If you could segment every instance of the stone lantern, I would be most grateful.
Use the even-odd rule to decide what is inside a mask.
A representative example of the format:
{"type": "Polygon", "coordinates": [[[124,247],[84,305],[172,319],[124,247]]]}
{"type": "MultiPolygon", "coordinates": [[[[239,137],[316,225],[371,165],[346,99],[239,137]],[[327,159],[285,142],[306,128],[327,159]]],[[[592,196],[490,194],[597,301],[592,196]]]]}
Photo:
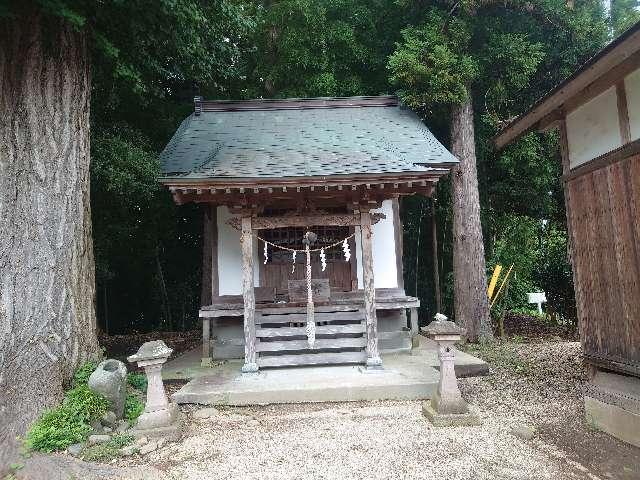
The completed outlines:
{"type": "Polygon", "coordinates": [[[447,319],[443,314],[437,314],[435,320],[421,330],[437,343],[440,368],[440,376],[437,391],[432,399],[423,404],[423,415],[429,419],[434,426],[447,426],[480,425],[480,419],[476,414],[471,412],[468,404],[462,397],[457,382],[455,371],[455,343],[461,340],[466,331],[447,319]]]}
{"type": "Polygon", "coordinates": [[[134,435],[138,437],[146,436],[151,437],[168,437],[176,439],[180,436],[180,414],[177,404],[168,401],[161,375],[162,366],[167,360],[173,351],[161,340],[144,343],[139,349],[137,353],[127,358],[130,363],[136,362],[138,366],[144,368],[148,383],[147,388],[147,398],[144,411],[138,419],[133,431],[134,435]]]}

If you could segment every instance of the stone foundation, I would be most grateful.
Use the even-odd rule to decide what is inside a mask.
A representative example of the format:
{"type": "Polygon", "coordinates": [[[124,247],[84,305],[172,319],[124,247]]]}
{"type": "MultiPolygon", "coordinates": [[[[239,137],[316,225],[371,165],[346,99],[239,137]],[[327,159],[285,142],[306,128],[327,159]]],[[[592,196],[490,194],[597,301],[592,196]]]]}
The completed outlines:
{"type": "Polygon", "coordinates": [[[585,410],[587,422],[592,426],[630,444],[640,447],[640,379],[633,377],[598,371],[589,384],[585,393],[585,410]]]}

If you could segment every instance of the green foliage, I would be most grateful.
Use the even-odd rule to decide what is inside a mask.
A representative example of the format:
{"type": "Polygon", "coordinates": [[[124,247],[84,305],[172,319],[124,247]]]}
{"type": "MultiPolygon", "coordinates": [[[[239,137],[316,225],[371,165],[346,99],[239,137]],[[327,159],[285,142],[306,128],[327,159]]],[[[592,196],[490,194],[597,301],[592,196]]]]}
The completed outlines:
{"type": "Polygon", "coordinates": [[[619,35],[620,34],[640,20],[640,2],[637,0],[610,0],[610,24],[614,35],[619,35]]]}
{"type": "Polygon", "coordinates": [[[122,448],[133,443],[135,437],[131,435],[121,434],[116,434],[107,442],[87,447],[82,451],[82,459],[86,461],[102,462],[106,462],[118,457],[121,455],[120,450],[122,448]]]}
{"type": "Polygon", "coordinates": [[[62,406],[46,412],[33,424],[26,437],[26,445],[31,449],[46,452],[50,452],[64,449],[70,445],[81,442],[85,439],[92,429],[83,419],[76,416],[62,406]]]}
{"type": "MultiPolygon", "coordinates": [[[[111,333],[157,329],[187,329],[196,324],[200,300],[202,212],[196,205],[175,206],[169,194],[157,184],[158,155],[183,118],[192,111],[191,98],[198,93],[208,98],[373,95],[398,90],[405,103],[418,111],[441,141],[447,145],[447,109],[471,95],[474,107],[479,186],[487,263],[518,261],[510,294],[515,308],[527,288],[544,288],[551,304],[569,317],[574,308],[570,270],[566,261],[566,233],[556,136],[530,134],[497,155],[491,141],[498,129],[558,83],[609,40],[612,32],[619,32],[638,18],[637,0],[612,1],[610,18],[606,18],[601,2],[583,1],[569,9],[565,0],[499,2],[394,0],[281,0],[273,3],[259,0],[160,0],[153,3],[136,0],[101,3],[82,0],[37,0],[53,29],[57,18],[86,33],[92,46],[91,165],[91,205],[96,263],[97,311],[101,328],[111,333]],[[535,227],[544,219],[550,228],[541,233],[535,227]]],[[[402,216],[405,226],[404,259],[407,289],[421,296],[423,318],[434,314],[429,201],[413,198],[403,200],[402,216]]],[[[440,270],[445,312],[452,312],[452,219],[449,182],[442,181],[437,186],[440,270]]],[[[15,2],[0,6],[0,15],[21,15],[25,9],[15,2]]]]}
{"type": "Polygon", "coordinates": [[[276,2],[248,1],[257,22],[257,27],[250,39],[255,47],[246,58],[246,89],[242,92],[243,96],[292,97],[364,95],[385,92],[388,87],[384,66],[390,47],[400,31],[398,9],[388,0],[284,0],[276,2]]]}
{"type": "Polygon", "coordinates": [[[100,395],[94,392],[86,385],[81,385],[66,392],[62,407],[71,414],[76,416],[82,419],[88,423],[92,420],[100,418],[108,409],[110,405],[109,401],[100,395]]]}
{"type": "Polygon", "coordinates": [[[136,395],[132,394],[127,394],[125,402],[124,413],[124,417],[128,420],[130,424],[133,424],[136,419],[141,415],[144,410],[144,404],[136,395]]]}
{"type": "Polygon", "coordinates": [[[180,208],[174,205],[170,196],[156,181],[159,172],[157,156],[147,137],[131,128],[119,127],[100,132],[92,140],[91,188],[92,194],[92,214],[98,288],[98,312],[105,330],[112,333],[128,329],[148,330],[152,328],[173,329],[176,325],[190,327],[197,317],[201,260],[200,248],[202,223],[202,214],[197,206],[191,205],[180,208]],[[175,312],[183,312],[181,320],[175,312]]]}
{"type": "Polygon", "coordinates": [[[146,392],[147,388],[147,380],[146,375],[138,372],[131,372],[127,374],[127,382],[131,387],[136,389],[142,392],[146,392]]]}
{"type": "Polygon", "coordinates": [[[95,362],[89,361],[80,366],[74,373],[72,385],[76,387],[83,385],[86,385],[90,376],[97,367],[97,363],[95,362]]]}
{"type": "Polygon", "coordinates": [[[75,372],[74,379],[74,387],[66,392],[62,404],[56,408],[45,412],[31,427],[26,436],[26,444],[28,448],[39,451],[50,452],[64,449],[70,445],[83,441],[92,430],[90,422],[101,417],[109,407],[109,402],[103,397],[90,390],[86,383],[87,378],[95,368],[95,364],[86,363],[75,372]]]}
{"type": "Polygon", "coordinates": [[[474,79],[479,71],[476,60],[467,53],[471,39],[471,33],[466,22],[458,18],[448,18],[445,12],[433,8],[421,26],[408,28],[402,31],[403,42],[398,44],[396,50],[389,58],[388,67],[390,71],[390,82],[400,88],[399,93],[405,103],[415,109],[432,109],[437,106],[460,103],[468,97],[467,87],[474,79]]]}

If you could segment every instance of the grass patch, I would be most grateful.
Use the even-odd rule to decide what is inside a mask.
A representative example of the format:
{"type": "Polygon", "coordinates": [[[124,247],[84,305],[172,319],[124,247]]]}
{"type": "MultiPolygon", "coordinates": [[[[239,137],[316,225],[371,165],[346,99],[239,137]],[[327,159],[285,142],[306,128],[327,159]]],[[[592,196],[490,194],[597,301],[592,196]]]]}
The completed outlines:
{"type": "Polygon", "coordinates": [[[130,435],[121,434],[119,435],[114,435],[108,442],[91,446],[84,449],[82,453],[82,459],[86,461],[93,461],[102,462],[109,461],[120,456],[121,456],[120,450],[124,447],[133,443],[135,439],[134,436],[130,435]]]}

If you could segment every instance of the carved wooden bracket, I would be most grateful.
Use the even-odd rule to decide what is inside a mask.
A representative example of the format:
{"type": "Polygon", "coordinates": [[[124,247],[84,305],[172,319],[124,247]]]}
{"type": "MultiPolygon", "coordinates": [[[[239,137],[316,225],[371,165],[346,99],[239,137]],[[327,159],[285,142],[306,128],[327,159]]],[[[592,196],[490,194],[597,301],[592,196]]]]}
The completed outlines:
{"type": "MultiPolygon", "coordinates": [[[[252,217],[251,222],[251,226],[253,230],[258,230],[291,227],[310,227],[319,225],[336,226],[361,226],[361,218],[359,214],[331,214],[329,215],[286,216],[262,217],[252,217]]],[[[228,220],[227,223],[236,229],[240,231],[240,218],[236,217],[228,220]]],[[[374,224],[387,217],[381,213],[373,213],[371,216],[371,223],[374,224]]]]}

